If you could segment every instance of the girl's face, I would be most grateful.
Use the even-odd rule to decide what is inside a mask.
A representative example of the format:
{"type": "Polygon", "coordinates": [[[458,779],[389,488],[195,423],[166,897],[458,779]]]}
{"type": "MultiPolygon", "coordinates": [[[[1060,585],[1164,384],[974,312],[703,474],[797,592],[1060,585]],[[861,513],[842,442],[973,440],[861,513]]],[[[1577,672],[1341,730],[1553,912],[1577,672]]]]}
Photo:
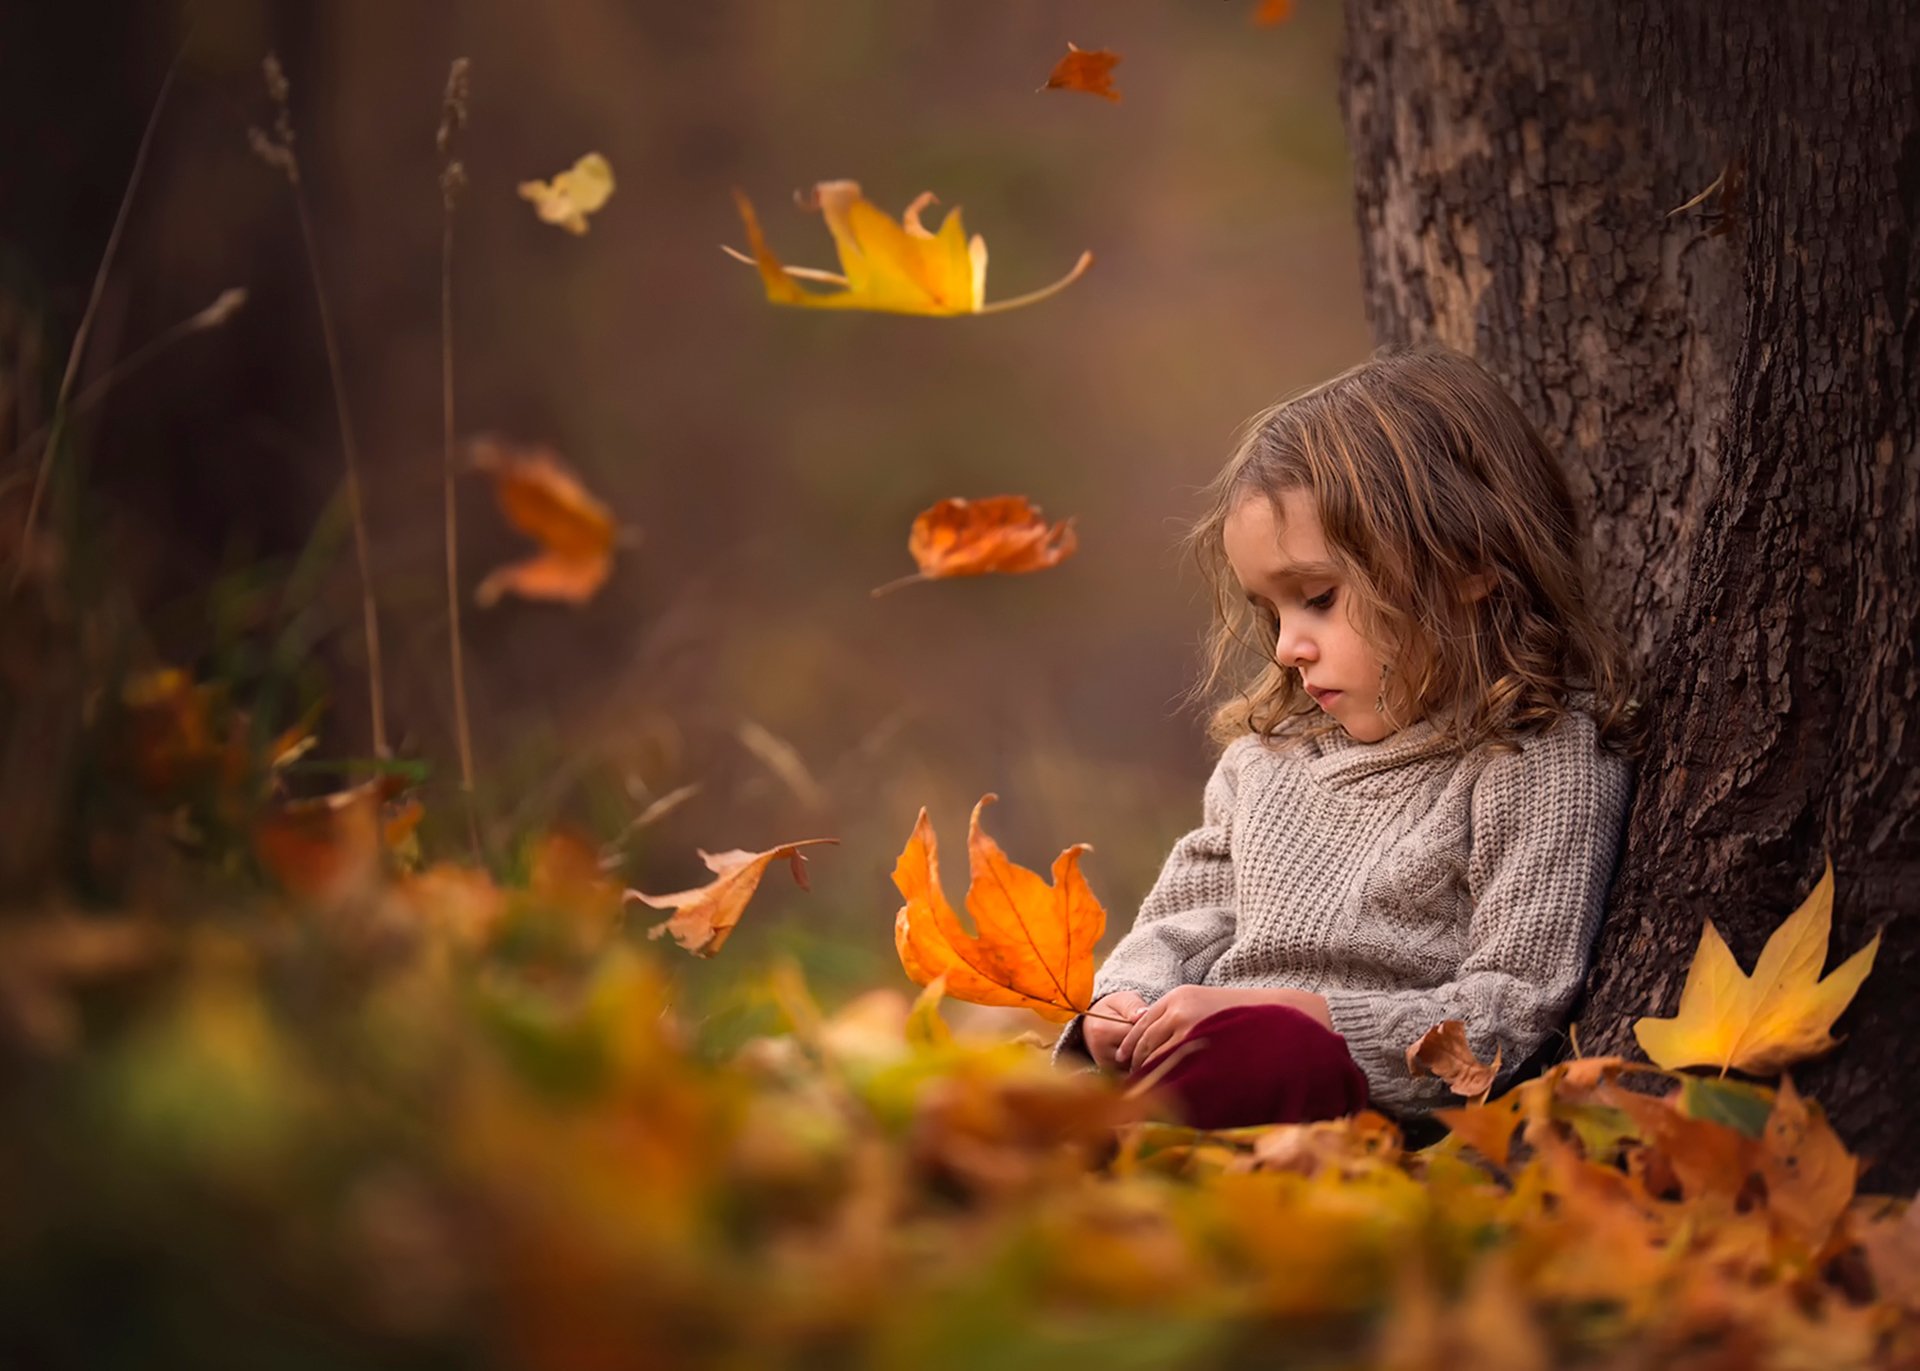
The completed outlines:
{"type": "Polygon", "coordinates": [[[1329,554],[1317,510],[1309,492],[1289,488],[1272,501],[1258,493],[1242,500],[1225,521],[1223,535],[1226,555],[1247,597],[1276,626],[1274,656],[1277,664],[1298,672],[1309,695],[1356,741],[1371,743],[1387,738],[1402,725],[1391,722],[1377,709],[1385,680],[1384,659],[1353,624],[1353,596],[1329,554]]]}

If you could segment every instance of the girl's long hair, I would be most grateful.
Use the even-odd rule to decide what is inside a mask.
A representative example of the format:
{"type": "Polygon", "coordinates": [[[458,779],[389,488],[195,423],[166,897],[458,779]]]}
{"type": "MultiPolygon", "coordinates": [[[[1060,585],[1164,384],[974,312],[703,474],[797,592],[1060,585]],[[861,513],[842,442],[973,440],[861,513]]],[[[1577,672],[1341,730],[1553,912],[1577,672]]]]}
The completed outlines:
{"type": "Polygon", "coordinates": [[[1249,420],[1235,454],[1208,489],[1209,507],[1185,539],[1205,575],[1213,605],[1205,670],[1194,694],[1216,702],[1209,731],[1222,744],[1247,732],[1312,735],[1337,730],[1305,693],[1298,673],[1274,662],[1274,629],[1249,606],[1226,558],[1222,533],[1227,516],[1249,496],[1274,500],[1288,488],[1309,492],[1320,515],[1330,555],[1344,571],[1356,624],[1398,677],[1398,700],[1463,752],[1487,743],[1503,747],[1581,707],[1593,715],[1606,745],[1635,754],[1641,743],[1624,647],[1595,611],[1588,584],[1586,535],[1565,476],[1539,434],[1502,387],[1472,359],[1446,348],[1423,347],[1382,354],[1249,420]]]}

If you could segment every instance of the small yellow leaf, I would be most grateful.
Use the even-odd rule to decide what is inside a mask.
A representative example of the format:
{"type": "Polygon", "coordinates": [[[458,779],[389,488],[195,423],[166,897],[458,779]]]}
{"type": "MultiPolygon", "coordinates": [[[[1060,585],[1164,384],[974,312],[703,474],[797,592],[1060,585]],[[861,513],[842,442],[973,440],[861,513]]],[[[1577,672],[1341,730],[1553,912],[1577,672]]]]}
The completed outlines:
{"type": "Polygon", "coordinates": [[[540,219],[576,235],[584,235],[588,229],[587,216],[603,207],[615,188],[613,173],[606,158],[597,152],[584,155],[569,170],[560,172],[550,181],[531,180],[519,183],[519,195],[533,204],[540,219]]]}
{"type": "Polygon", "coordinates": [[[1765,1075],[1832,1048],[1838,1042],[1828,1032],[1873,967],[1879,936],[1823,979],[1819,975],[1826,958],[1831,925],[1833,880],[1831,863],[1804,903],[1771,934],[1749,979],[1712,923],[1707,923],[1681,995],[1679,1010],[1673,1018],[1641,1018],[1633,1025],[1636,1037],[1650,1059],[1667,1070],[1701,1064],[1765,1075]]]}

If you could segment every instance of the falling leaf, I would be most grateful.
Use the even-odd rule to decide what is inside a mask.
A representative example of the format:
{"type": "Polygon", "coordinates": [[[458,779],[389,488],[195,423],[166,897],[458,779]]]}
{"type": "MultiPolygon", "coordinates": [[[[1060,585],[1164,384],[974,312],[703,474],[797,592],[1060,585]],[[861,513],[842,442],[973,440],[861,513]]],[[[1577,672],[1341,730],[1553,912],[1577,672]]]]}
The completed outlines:
{"type": "Polygon", "coordinates": [[[1706,925],[1684,986],[1677,1015],[1671,1018],[1640,1018],[1634,1025],[1635,1036],[1651,1060],[1668,1070],[1696,1064],[1768,1075],[1837,1045],[1828,1032],[1872,968],[1879,935],[1822,981],[1831,924],[1833,880],[1831,862],[1805,902],[1771,934],[1749,979],[1712,923],[1706,925]]]}
{"type": "Polygon", "coordinates": [[[1783,1079],[1761,1141],[1761,1173],[1767,1184],[1769,1211],[1784,1230],[1815,1254],[1819,1252],[1853,1199],[1860,1166],[1831,1128],[1822,1110],[1799,1095],[1788,1078],[1783,1079]]]}
{"type": "Polygon", "coordinates": [[[1069,41],[1067,54],[1055,65],[1043,88],[1083,92],[1118,102],[1123,98],[1113,85],[1112,71],[1122,59],[1120,54],[1104,49],[1084,50],[1069,41]]]}
{"type": "Polygon", "coordinates": [[[979,935],[968,933],[947,901],[940,884],[935,833],[923,808],[892,876],[906,902],[895,917],[896,950],[909,977],[923,987],[945,974],[948,996],[973,1003],[1027,1008],[1054,1022],[1065,1022],[1091,1006],[1094,947],[1105,928],[1105,911],[1086,884],[1078,865],[1087,844],[1070,846],[1054,861],[1051,886],[1029,869],[1013,864],[980,826],[981,811],[997,798],[989,793],[975,806],[969,829],[970,883],[965,904],[979,935]]]}
{"type": "Polygon", "coordinates": [[[673,894],[656,896],[629,889],[625,897],[658,909],[674,909],[673,917],[649,930],[653,939],[669,932],[681,946],[698,956],[709,957],[717,953],[728,939],[771,861],[785,856],[797,884],[804,890],[809,888],[801,847],[839,842],[835,838],[820,838],[787,843],[759,853],[734,850],[718,854],[698,853],[717,879],[707,885],[673,894]]]}
{"type": "Polygon", "coordinates": [[[542,551],[532,558],[494,570],[482,581],[475,594],[477,604],[490,608],[503,594],[579,605],[592,598],[608,578],[618,531],[610,510],[583,487],[550,449],[541,446],[513,449],[494,439],[476,439],[471,445],[471,467],[492,479],[498,504],[509,522],[540,544],[542,551]]]}
{"type": "Polygon", "coordinates": [[[1252,17],[1253,24],[1260,27],[1273,27],[1284,23],[1292,17],[1294,6],[1294,0],[1262,0],[1252,17]]]}
{"type": "Polygon", "coordinates": [[[1070,272],[1054,284],[1029,294],[989,304],[983,301],[988,252],[982,236],[966,237],[958,206],[948,213],[936,234],[920,223],[920,213],[936,199],[929,191],[914,199],[898,224],[861,195],[857,182],[840,180],[817,183],[806,205],[823,213],[840,259],[842,273],[784,266],[767,244],[751,202],[737,189],[734,197],[748,237],[749,254],[725,247],[730,256],[758,267],[769,302],[811,308],[838,308],[937,316],[992,313],[1028,305],[1050,297],[1077,280],[1093,262],[1091,251],[1084,253],[1070,272]],[[803,279],[840,287],[825,293],[802,289],[803,279]]]}
{"type": "Polygon", "coordinates": [[[921,570],[875,589],[875,597],[914,582],[994,573],[1019,574],[1056,566],[1078,550],[1072,518],[1049,526],[1038,507],[1031,505],[1025,497],[1008,495],[970,501],[956,497],[940,501],[915,518],[907,547],[921,570]]]}
{"type": "Polygon", "coordinates": [[[541,221],[558,226],[575,235],[584,235],[588,229],[587,216],[603,207],[615,189],[613,173],[606,158],[596,152],[584,155],[568,170],[558,173],[551,182],[536,180],[522,181],[517,189],[522,198],[532,202],[541,221]]]}

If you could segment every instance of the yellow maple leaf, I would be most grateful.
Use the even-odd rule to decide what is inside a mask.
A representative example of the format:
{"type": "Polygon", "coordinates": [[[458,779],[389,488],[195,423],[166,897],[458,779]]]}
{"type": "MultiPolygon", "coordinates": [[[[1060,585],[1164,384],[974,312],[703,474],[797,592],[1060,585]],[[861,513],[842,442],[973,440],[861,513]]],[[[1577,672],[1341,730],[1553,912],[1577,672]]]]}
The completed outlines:
{"type": "Polygon", "coordinates": [[[1832,1048],[1837,1042],[1828,1031],[1870,972],[1880,939],[1878,935],[1822,981],[1831,925],[1833,880],[1831,862],[1807,899],[1770,935],[1750,978],[1743,971],[1712,922],[1706,925],[1682,991],[1678,1014],[1671,1018],[1640,1018],[1633,1027],[1637,1041],[1655,1063],[1669,1070],[1692,1065],[1708,1065],[1765,1075],[1832,1048]]]}
{"type": "Polygon", "coordinates": [[[1093,253],[1085,251],[1069,273],[1051,285],[1022,296],[986,305],[984,295],[988,250],[981,235],[966,236],[958,206],[947,214],[936,233],[926,230],[919,214],[937,199],[930,191],[917,196],[897,222],[862,196],[857,182],[838,180],[817,183],[805,204],[822,212],[840,258],[841,273],[785,266],[767,244],[751,201],[737,189],[734,196],[747,235],[750,254],[723,247],[731,257],[758,267],[769,302],[808,308],[849,309],[936,316],[993,313],[1032,304],[1056,294],[1078,279],[1092,263],[1093,253]],[[826,283],[842,289],[826,293],[802,289],[800,280],[826,283]]]}
{"type": "Polygon", "coordinates": [[[541,221],[559,226],[573,235],[584,235],[588,229],[586,216],[601,209],[614,191],[614,178],[610,164],[604,156],[594,151],[583,156],[569,169],[556,174],[552,181],[529,180],[519,183],[518,190],[521,197],[532,202],[541,221]]]}

